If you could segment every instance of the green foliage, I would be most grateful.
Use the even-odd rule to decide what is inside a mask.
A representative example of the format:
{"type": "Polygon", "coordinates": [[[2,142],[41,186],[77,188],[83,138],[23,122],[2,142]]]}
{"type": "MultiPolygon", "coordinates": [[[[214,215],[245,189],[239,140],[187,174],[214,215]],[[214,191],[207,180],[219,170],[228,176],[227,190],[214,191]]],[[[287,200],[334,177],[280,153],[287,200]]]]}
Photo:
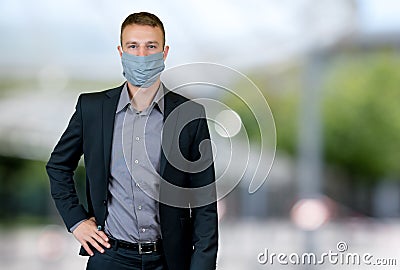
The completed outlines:
{"type": "Polygon", "coordinates": [[[5,221],[11,221],[15,220],[21,216],[35,216],[48,214],[49,206],[49,190],[47,178],[44,168],[45,162],[20,159],[0,156],[1,163],[0,170],[0,182],[1,186],[0,193],[1,197],[0,220],[5,221]]]}
{"type": "MultiPolygon", "coordinates": [[[[255,111],[259,105],[256,93],[253,95],[249,95],[250,99],[244,100],[242,96],[238,95],[227,94],[224,99],[223,103],[227,105],[239,115],[250,141],[258,143],[262,140],[260,138],[261,136],[261,132],[259,126],[255,117],[255,111]]],[[[239,83],[237,87],[243,91],[250,91],[250,89],[246,89],[239,83]]],[[[251,89],[253,91],[255,90],[251,89]]]]}
{"type": "MultiPolygon", "coordinates": [[[[327,162],[346,171],[355,179],[374,181],[387,177],[400,178],[400,168],[399,164],[400,152],[400,56],[392,52],[366,53],[349,53],[334,57],[332,62],[327,63],[328,69],[325,82],[321,90],[323,97],[321,107],[322,111],[324,154],[327,162]]],[[[283,74],[271,76],[257,74],[253,76],[254,83],[260,88],[269,104],[275,120],[277,135],[277,149],[295,155],[297,147],[299,96],[302,85],[298,70],[291,70],[283,74]]],[[[244,103],[233,97],[226,97],[225,102],[240,115],[252,142],[259,142],[259,132],[257,124],[251,112],[244,103]]],[[[259,101],[255,96],[249,103],[256,111],[259,101]]]]}
{"type": "MultiPolygon", "coordinates": [[[[0,225],[8,224],[14,226],[16,223],[24,221],[24,224],[34,224],[43,222],[47,222],[46,217],[51,213],[56,211],[50,195],[50,187],[48,177],[45,170],[45,162],[41,161],[21,159],[17,158],[0,156],[0,225]]],[[[75,175],[78,194],[83,199],[85,195],[84,193],[85,189],[85,171],[83,167],[78,167],[75,175]]]]}
{"type": "Polygon", "coordinates": [[[327,81],[327,85],[323,104],[324,124],[325,156],[328,162],[338,165],[344,168],[354,176],[371,179],[378,179],[384,177],[400,177],[400,171],[399,160],[400,154],[400,57],[390,53],[381,53],[379,54],[359,55],[339,59],[327,81]]]}
{"type": "Polygon", "coordinates": [[[298,115],[299,97],[297,91],[279,91],[281,92],[270,93],[268,96],[268,101],[274,116],[277,133],[277,149],[281,150],[294,155],[297,149],[297,145],[296,145],[298,133],[298,115]]]}
{"type": "MultiPolygon", "coordinates": [[[[277,149],[283,151],[294,154],[296,150],[297,128],[298,94],[298,88],[299,84],[297,70],[277,76],[265,76],[265,74],[256,74],[252,76],[252,80],[262,93],[269,106],[273,116],[275,124],[277,140],[277,149]]],[[[261,131],[257,122],[254,116],[255,112],[265,105],[257,94],[254,93],[246,96],[250,98],[246,100],[247,104],[239,98],[231,95],[224,98],[223,102],[236,112],[240,117],[248,135],[251,143],[260,144],[261,131]]],[[[256,89],[245,89],[240,82],[236,87],[242,91],[253,91],[256,89]]],[[[269,134],[265,130],[264,133],[269,134]]]]}

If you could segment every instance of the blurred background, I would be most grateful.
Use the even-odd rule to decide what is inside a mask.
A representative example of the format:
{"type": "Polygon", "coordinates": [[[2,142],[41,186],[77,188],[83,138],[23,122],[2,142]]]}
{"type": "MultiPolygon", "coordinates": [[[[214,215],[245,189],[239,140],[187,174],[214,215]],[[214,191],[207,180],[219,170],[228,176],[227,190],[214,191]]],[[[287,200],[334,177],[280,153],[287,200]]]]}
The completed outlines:
{"type": "MultiPolygon", "coordinates": [[[[132,12],[147,11],[157,14],[165,24],[167,43],[171,46],[166,68],[193,62],[212,62],[231,67],[247,75],[258,87],[268,102],[275,120],[277,136],[277,149],[274,164],[267,181],[253,194],[249,194],[246,178],[219,202],[220,230],[218,269],[395,269],[395,266],[351,265],[280,265],[275,262],[262,265],[257,260],[258,254],[266,249],[274,253],[338,252],[337,243],[344,240],[349,252],[370,253],[376,258],[393,258],[400,265],[400,105],[400,2],[396,0],[320,0],[177,1],[98,1],[0,0],[0,7],[0,199],[0,269],[83,269],[87,259],[77,256],[79,245],[65,229],[50,197],[48,180],[44,165],[73,112],[79,93],[101,90],[119,85],[124,81],[117,48],[121,22],[132,12]]],[[[244,106],[228,96],[217,97],[239,115],[253,146],[260,143],[260,131],[244,106]]],[[[75,175],[78,190],[84,199],[84,168],[80,166],[75,175]]]]}

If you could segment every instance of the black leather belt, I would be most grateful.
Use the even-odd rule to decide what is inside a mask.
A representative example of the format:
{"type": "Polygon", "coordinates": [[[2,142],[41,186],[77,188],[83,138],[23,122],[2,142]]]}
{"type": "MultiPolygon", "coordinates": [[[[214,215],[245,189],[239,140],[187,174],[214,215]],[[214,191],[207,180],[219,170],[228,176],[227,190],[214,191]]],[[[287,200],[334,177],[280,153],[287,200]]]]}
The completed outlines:
{"type": "Polygon", "coordinates": [[[109,237],[109,241],[108,242],[112,245],[110,246],[114,247],[137,251],[141,254],[149,254],[153,252],[160,251],[162,250],[162,245],[161,240],[153,241],[146,241],[137,243],[133,243],[122,240],[114,239],[116,238],[109,237]]]}

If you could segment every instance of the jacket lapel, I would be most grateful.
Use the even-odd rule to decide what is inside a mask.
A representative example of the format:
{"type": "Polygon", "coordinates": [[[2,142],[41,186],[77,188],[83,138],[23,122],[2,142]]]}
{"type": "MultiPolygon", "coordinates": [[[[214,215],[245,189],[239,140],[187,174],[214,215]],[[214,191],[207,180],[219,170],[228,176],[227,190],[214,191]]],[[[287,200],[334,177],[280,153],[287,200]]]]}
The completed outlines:
{"type": "Polygon", "coordinates": [[[170,152],[177,132],[176,128],[179,112],[179,110],[176,110],[178,100],[174,94],[167,89],[165,89],[164,103],[165,108],[164,115],[164,124],[162,134],[162,147],[160,165],[160,174],[163,178],[165,172],[165,168],[167,163],[166,155],[167,157],[170,152]]]}
{"type": "Polygon", "coordinates": [[[123,85],[119,87],[106,92],[106,97],[103,102],[102,111],[103,138],[104,154],[104,160],[106,176],[107,177],[109,176],[110,168],[111,149],[112,143],[113,132],[115,119],[115,114],[121,92],[123,88],[123,85]]]}

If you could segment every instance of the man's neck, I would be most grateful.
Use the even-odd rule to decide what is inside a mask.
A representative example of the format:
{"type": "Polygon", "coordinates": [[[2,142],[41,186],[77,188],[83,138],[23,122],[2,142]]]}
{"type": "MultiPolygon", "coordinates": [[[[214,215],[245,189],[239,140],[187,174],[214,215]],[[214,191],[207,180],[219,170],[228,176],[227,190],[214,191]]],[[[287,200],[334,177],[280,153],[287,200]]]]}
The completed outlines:
{"type": "Polygon", "coordinates": [[[139,87],[133,85],[129,82],[127,82],[128,86],[129,97],[130,97],[132,105],[136,110],[141,111],[145,110],[148,106],[149,107],[156,94],[161,82],[160,83],[160,79],[158,79],[155,83],[148,87],[147,88],[139,87]]]}

